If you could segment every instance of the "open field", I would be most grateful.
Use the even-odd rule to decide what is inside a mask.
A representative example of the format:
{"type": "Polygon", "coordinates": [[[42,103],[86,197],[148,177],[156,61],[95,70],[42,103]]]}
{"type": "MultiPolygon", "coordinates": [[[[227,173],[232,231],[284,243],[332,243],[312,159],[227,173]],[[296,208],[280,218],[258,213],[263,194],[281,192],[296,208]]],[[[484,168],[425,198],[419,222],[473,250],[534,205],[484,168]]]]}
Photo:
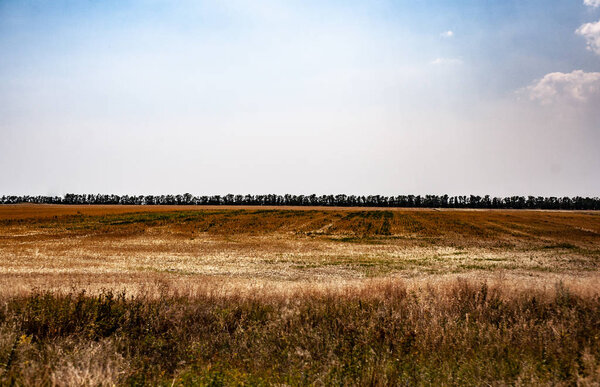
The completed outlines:
{"type": "Polygon", "coordinates": [[[599,384],[600,374],[600,212],[559,211],[216,207],[0,205],[0,314],[2,382],[74,384],[220,384],[514,384],[599,384]]]}
{"type": "Polygon", "coordinates": [[[105,206],[30,206],[0,206],[0,271],[5,283],[15,281],[24,286],[56,277],[65,282],[74,281],[79,287],[83,277],[95,283],[122,276],[124,283],[137,282],[126,278],[154,276],[174,281],[184,278],[187,283],[204,276],[261,281],[310,282],[344,281],[378,277],[422,278],[456,275],[496,278],[500,276],[525,279],[596,279],[600,265],[600,213],[591,212],[435,210],[414,210],[218,208],[105,206]],[[37,210],[42,216],[33,217],[37,210]]]}

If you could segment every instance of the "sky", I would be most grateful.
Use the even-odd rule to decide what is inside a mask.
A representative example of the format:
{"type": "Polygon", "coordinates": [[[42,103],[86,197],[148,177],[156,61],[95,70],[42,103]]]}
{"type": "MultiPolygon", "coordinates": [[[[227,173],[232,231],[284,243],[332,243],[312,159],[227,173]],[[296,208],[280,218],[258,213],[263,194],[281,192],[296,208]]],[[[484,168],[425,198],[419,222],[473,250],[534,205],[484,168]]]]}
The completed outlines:
{"type": "Polygon", "coordinates": [[[59,195],[67,193],[159,194],[190,192],[197,195],[259,193],[393,195],[402,194],[600,196],[600,0],[482,0],[268,1],[246,0],[200,1],[70,1],[0,0],[0,194],[59,195]]]}

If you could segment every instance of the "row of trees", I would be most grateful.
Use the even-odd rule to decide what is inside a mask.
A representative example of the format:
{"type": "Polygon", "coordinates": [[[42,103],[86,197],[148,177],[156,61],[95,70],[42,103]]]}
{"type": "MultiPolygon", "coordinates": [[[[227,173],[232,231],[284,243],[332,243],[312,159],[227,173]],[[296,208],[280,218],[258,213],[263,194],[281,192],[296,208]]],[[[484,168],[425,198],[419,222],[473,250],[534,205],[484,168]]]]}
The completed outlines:
{"type": "Polygon", "coordinates": [[[67,194],[63,196],[1,196],[0,204],[33,203],[60,204],[112,204],[135,205],[259,205],[282,206],[332,206],[355,207],[410,207],[433,208],[483,208],[506,209],[553,209],[576,210],[600,210],[600,197],[540,197],[528,196],[494,197],[486,196],[410,195],[389,196],[373,195],[366,196],[344,195],[277,195],[273,194],[263,195],[232,195],[194,196],[187,193],[182,195],[139,195],[135,196],[125,195],[85,194],[67,194]]]}

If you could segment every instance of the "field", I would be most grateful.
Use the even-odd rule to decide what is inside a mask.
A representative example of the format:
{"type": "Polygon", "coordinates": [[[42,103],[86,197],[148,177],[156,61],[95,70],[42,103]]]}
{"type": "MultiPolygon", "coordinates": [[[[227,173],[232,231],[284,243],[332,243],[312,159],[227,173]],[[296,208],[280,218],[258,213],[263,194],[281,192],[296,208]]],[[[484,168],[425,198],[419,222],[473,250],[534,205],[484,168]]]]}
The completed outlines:
{"type": "Polygon", "coordinates": [[[303,208],[279,207],[104,206],[0,205],[0,380],[3,384],[50,385],[176,384],[393,385],[469,384],[478,385],[533,384],[596,385],[600,383],[600,218],[599,212],[567,211],[303,208]]]}

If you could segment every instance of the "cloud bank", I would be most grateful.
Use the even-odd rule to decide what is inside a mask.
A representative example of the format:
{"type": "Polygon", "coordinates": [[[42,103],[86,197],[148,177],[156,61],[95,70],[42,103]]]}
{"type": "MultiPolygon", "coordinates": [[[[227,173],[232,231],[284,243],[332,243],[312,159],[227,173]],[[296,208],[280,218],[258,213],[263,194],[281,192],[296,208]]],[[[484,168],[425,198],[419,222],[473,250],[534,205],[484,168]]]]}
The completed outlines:
{"type": "MultiPolygon", "coordinates": [[[[531,85],[519,91],[528,94],[530,100],[539,102],[544,105],[557,102],[566,103],[586,103],[592,98],[600,96],[600,72],[585,72],[581,70],[576,70],[570,73],[555,72],[547,74],[542,78],[532,83],[531,85]]],[[[588,49],[596,54],[600,55],[600,21],[581,25],[575,32],[586,39],[588,49]]],[[[593,7],[600,7],[600,0],[584,0],[584,4],[593,7]]]]}
{"type": "Polygon", "coordinates": [[[545,104],[550,104],[556,102],[584,103],[588,101],[592,98],[600,96],[600,72],[594,72],[590,73],[579,70],[568,73],[556,72],[547,74],[541,79],[535,82],[525,89],[530,99],[545,104]]]}
{"type": "Polygon", "coordinates": [[[599,55],[600,55],[600,21],[593,23],[586,23],[579,27],[576,31],[577,34],[583,36],[586,40],[588,49],[599,55]]]}

